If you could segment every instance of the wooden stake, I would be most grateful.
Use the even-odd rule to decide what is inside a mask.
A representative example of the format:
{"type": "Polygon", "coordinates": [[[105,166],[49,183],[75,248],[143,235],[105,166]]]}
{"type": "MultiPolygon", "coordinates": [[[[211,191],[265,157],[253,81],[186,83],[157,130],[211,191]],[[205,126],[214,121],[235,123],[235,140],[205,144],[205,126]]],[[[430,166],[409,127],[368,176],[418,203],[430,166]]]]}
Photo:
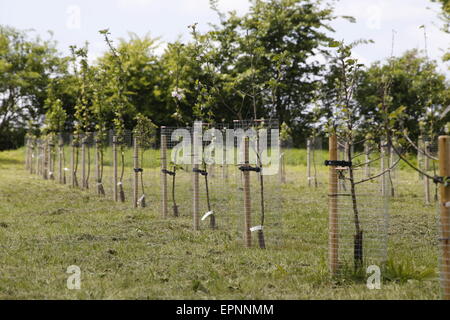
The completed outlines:
{"type": "Polygon", "coordinates": [[[222,177],[224,181],[228,181],[228,175],[227,158],[227,153],[226,146],[223,146],[223,156],[222,173],[222,177]]]}
{"type": "Polygon", "coordinates": [[[32,169],[33,163],[33,141],[29,142],[29,147],[28,145],[29,150],[28,159],[28,169],[30,173],[33,173],[33,167],[32,169]]]}
{"type": "Polygon", "coordinates": [[[283,151],[280,156],[279,172],[280,178],[280,182],[281,184],[285,184],[286,183],[285,166],[285,155],[283,151]]]}
{"type": "Polygon", "coordinates": [[[30,152],[29,139],[26,140],[25,148],[26,146],[25,162],[25,169],[28,170],[29,170],[29,158],[30,152]]]}
{"type": "Polygon", "coordinates": [[[134,173],[134,181],[133,196],[133,200],[134,208],[138,208],[138,202],[139,182],[139,174],[138,169],[140,168],[139,165],[139,153],[138,138],[134,138],[133,148],[134,154],[133,153],[134,173]]]}
{"type": "Polygon", "coordinates": [[[54,157],[53,159],[54,151],[54,146],[53,142],[50,142],[49,145],[48,149],[49,167],[49,179],[54,180],[55,178],[54,169],[54,157]]]}
{"type": "Polygon", "coordinates": [[[29,168],[28,164],[29,158],[29,143],[28,139],[26,139],[25,146],[25,170],[28,170],[29,168]]]}
{"type": "Polygon", "coordinates": [[[193,175],[192,177],[193,181],[193,222],[194,230],[199,230],[200,228],[200,217],[199,212],[200,208],[199,199],[199,172],[198,174],[199,167],[198,162],[198,158],[196,154],[196,150],[193,150],[192,157],[193,171],[192,169],[193,175]]]}
{"type": "MultiPolygon", "coordinates": [[[[389,151],[390,156],[389,167],[390,167],[395,163],[395,159],[394,158],[395,154],[394,147],[392,146],[390,146],[389,151]]],[[[392,178],[396,179],[395,178],[396,173],[395,168],[392,168],[389,173],[392,180],[392,178]]]]}
{"type": "Polygon", "coordinates": [[[118,202],[118,173],[117,144],[117,136],[113,136],[113,143],[112,147],[113,157],[113,193],[114,201],[118,202]]]}
{"type": "Polygon", "coordinates": [[[307,172],[308,186],[311,187],[311,179],[312,181],[311,172],[311,139],[307,139],[307,172]]]}
{"type": "Polygon", "coordinates": [[[48,141],[46,140],[43,144],[42,150],[43,158],[43,165],[42,176],[44,180],[47,180],[48,178],[48,141]]]}
{"type": "MultiPolygon", "coordinates": [[[[425,200],[425,204],[428,205],[430,204],[430,183],[428,178],[424,176],[423,178],[424,186],[425,200]]],[[[428,171],[430,166],[429,161],[429,157],[425,155],[423,156],[424,162],[425,171],[428,171]]],[[[428,151],[429,147],[429,141],[425,141],[424,144],[424,150],[428,151]]]]}
{"type": "MultiPolygon", "coordinates": [[[[339,241],[338,218],[338,200],[337,196],[338,192],[338,179],[336,169],[334,166],[330,166],[329,169],[329,265],[330,271],[332,275],[336,275],[338,268],[338,251],[339,241]]],[[[337,136],[333,133],[329,138],[329,160],[334,161],[338,160],[337,147],[337,136]]]]}
{"type": "Polygon", "coordinates": [[[371,177],[370,176],[370,155],[369,157],[370,150],[370,146],[368,142],[367,141],[364,145],[365,161],[365,178],[371,177]]]}
{"type": "Polygon", "coordinates": [[[94,159],[95,165],[95,179],[97,187],[97,194],[100,194],[99,190],[100,178],[100,167],[99,150],[98,145],[99,143],[97,139],[95,139],[94,151],[95,155],[95,161],[94,159]]]}
{"type": "Polygon", "coordinates": [[[85,189],[86,187],[86,137],[83,137],[82,142],[82,149],[81,151],[82,155],[82,189],[85,189]]]}
{"type": "Polygon", "coordinates": [[[33,174],[34,172],[34,162],[33,164],[34,160],[34,156],[35,152],[34,151],[34,142],[35,141],[31,142],[30,149],[31,147],[30,154],[30,169],[29,167],[30,174],[33,174]]]}
{"type": "MultiPolygon", "coordinates": [[[[423,169],[423,167],[421,166],[423,158],[423,157],[422,153],[418,150],[417,155],[418,168],[423,169]]],[[[420,135],[418,139],[418,144],[417,144],[419,149],[421,149],[424,147],[423,144],[423,136],[420,135]]],[[[424,178],[423,174],[422,174],[419,172],[418,176],[420,180],[424,178]]]]}
{"type": "Polygon", "coordinates": [[[45,163],[44,154],[44,146],[42,140],[40,143],[40,151],[39,149],[40,155],[40,165],[39,174],[42,178],[43,175],[44,169],[44,161],[45,163]]]}
{"type": "Polygon", "coordinates": [[[72,143],[71,161],[71,179],[72,187],[75,188],[77,183],[76,184],[75,166],[75,159],[76,147],[75,143],[72,143]]]}
{"type": "MultiPolygon", "coordinates": [[[[442,274],[441,278],[443,290],[443,298],[446,300],[450,300],[450,208],[449,204],[450,200],[450,186],[446,186],[442,183],[440,186],[440,194],[441,198],[440,211],[441,236],[442,256],[442,274]]],[[[439,169],[441,177],[450,177],[450,136],[441,136],[439,139],[439,169]]]]}
{"type": "MultiPolygon", "coordinates": [[[[250,172],[248,171],[243,171],[244,185],[244,211],[245,215],[244,224],[244,239],[245,247],[250,248],[252,245],[252,234],[250,229],[251,227],[251,207],[250,172]]],[[[245,166],[249,166],[249,139],[247,136],[244,141],[244,160],[245,166]]]]}
{"type": "Polygon", "coordinates": [[[162,193],[162,214],[163,218],[167,218],[168,214],[168,199],[167,174],[165,173],[167,169],[167,139],[166,135],[161,135],[161,171],[162,193]]]}
{"type": "Polygon", "coordinates": [[[199,179],[199,173],[194,171],[199,170],[199,165],[195,163],[193,165],[193,214],[194,230],[199,230],[199,179]]]}
{"type": "Polygon", "coordinates": [[[42,176],[42,175],[43,169],[42,171],[43,165],[43,150],[42,141],[40,141],[39,146],[39,168],[38,175],[41,176],[42,176]]]}
{"type": "Polygon", "coordinates": [[[62,184],[64,183],[63,172],[64,168],[63,167],[63,151],[64,153],[63,146],[63,142],[62,137],[59,138],[58,149],[58,171],[59,183],[62,184]]]}
{"type": "MultiPolygon", "coordinates": [[[[385,164],[386,152],[385,148],[386,143],[385,141],[381,141],[381,145],[380,156],[381,156],[380,161],[380,172],[384,172],[385,170],[385,164]]],[[[386,195],[386,182],[385,175],[382,175],[380,179],[381,186],[381,195],[384,196],[386,195]]]]}
{"type": "Polygon", "coordinates": [[[36,140],[35,147],[35,169],[34,173],[37,175],[39,174],[40,156],[40,145],[38,140],[36,140]]]}

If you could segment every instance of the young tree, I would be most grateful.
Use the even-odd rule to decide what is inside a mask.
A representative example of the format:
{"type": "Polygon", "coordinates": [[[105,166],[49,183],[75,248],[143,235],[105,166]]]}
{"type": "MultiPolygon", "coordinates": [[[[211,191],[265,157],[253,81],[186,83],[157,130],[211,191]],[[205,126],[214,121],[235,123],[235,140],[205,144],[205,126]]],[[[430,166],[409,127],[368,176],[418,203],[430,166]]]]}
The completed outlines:
{"type": "Polygon", "coordinates": [[[140,157],[139,161],[141,168],[135,168],[135,170],[140,170],[140,177],[142,193],[141,197],[139,199],[139,203],[142,207],[146,207],[145,196],[145,191],[143,173],[144,161],[144,157],[145,151],[155,146],[156,144],[156,133],[157,127],[150,119],[143,115],[139,113],[135,119],[137,123],[133,131],[137,139],[138,143],[138,147],[140,151],[140,157]]]}
{"type": "MultiPolygon", "coordinates": [[[[55,97],[53,87],[53,82],[51,82],[47,90],[47,98],[45,102],[46,107],[48,110],[45,115],[45,126],[43,132],[47,139],[50,148],[52,148],[59,143],[62,138],[61,135],[64,130],[66,124],[67,118],[67,113],[63,108],[63,104],[61,100],[55,97]]],[[[54,164],[54,154],[53,150],[50,150],[51,158],[52,156],[51,163],[54,164]]],[[[65,161],[64,154],[62,151],[61,158],[62,164],[63,166],[65,161]]],[[[50,173],[50,178],[53,179],[53,172],[50,173]]],[[[65,181],[65,174],[64,176],[61,181],[65,181]]]]}
{"type": "MultiPolygon", "coordinates": [[[[363,108],[354,98],[361,75],[362,64],[352,57],[352,52],[353,47],[367,41],[359,41],[346,46],[343,42],[334,42],[330,45],[337,48],[337,54],[332,61],[335,70],[333,95],[336,100],[336,104],[333,110],[333,117],[329,124],[329,128],[330,134],[336,133],[340,141],[346,146],[345,151],[345,157],[349,164],[344,168],[335,168],[341,171],[340,178],[350,183],[350,194],[354,228],[354,267],[357,272],[363,265],[364,254],[363,249],[363,238],[364,230],[361,221],[361,216],[358,199],[357,188],[362,184],[368,182],[389,172],[398,162],[398,161],[385,170],[377,174],[358,181],[355,176],[355,169],[365,165],[365,163],[353,164],[352,162],[356,157],[351,148],[358,143],[359,132],[366,119],[362,116],[363,108]]],[[[373,128],[373,132],[389,131],[390,129],[385,121],[379,122],[379,128],[373,128]]],[[[383,120],[389,118],[382,106],[384,118],[383,120]]]]}
{"type": "Polygon", "coordinates": [[[120,52],[113,46],[113,42],[110,38],[110,33],[107,29],[99,31],[104,37],[104,39],[109,48],[112,62],[107,69],[111,76],[109,83],[108,89],[110,93],[110,97],[109,97],[114,115],[113,123],[114,129],[114,133],[117,138],[117,142],[120,148],[121,162],[121,172],[119,180],[119,197],[121,202],[125,202],[125,195],[123,187],[123,179],[125,171],[125,149],[126,127],[126,118],[134,114],[134,109],[132,104],[130,103],[128,95],[129,94],[127,84],[128,84],[127,77],[129,64],[125,63],[128,55],[127,52],[120,52]]]}
{"type": "MultiPolygon", "coordinates": [[[[92,98],[93,94],[91,78],[91,70],[88,63],[88,46],[86,42],[85,48],[77,48],[75,45],[70,47],[72,53],[73,65],[73,69],[78,81],[79,89],[77,101],[75,108],[75,121],[73,137],[73,145],[76,151],[74,173],[75,185],[78,185],[77,176],[79,149],[80,143],[86,143],[92,134],[93,134],[94,128],[92,112],[92,98]]],[[[88,147],[88,170],[87,175],[82,183],[83,187],[89,188],[88,184],[90,173],[90,153],[88,147]]]]}
{"type": "Polygon", "coordinates": [[[92,104],[91,108],[92,116],[92,121],[95,126],[95,137],[97,164],[97,192],[101,195],[105,195],[105,192],[103,184],[104,162],[104,153],[107,145],[108,131],[113,118],[113,111],[108,96],[107,86],[110,80],[110,76],[107,71],[101,68],[101,66],[99,67],[91,68],[92,74],[91,72],[92,98],[92,104]]]}

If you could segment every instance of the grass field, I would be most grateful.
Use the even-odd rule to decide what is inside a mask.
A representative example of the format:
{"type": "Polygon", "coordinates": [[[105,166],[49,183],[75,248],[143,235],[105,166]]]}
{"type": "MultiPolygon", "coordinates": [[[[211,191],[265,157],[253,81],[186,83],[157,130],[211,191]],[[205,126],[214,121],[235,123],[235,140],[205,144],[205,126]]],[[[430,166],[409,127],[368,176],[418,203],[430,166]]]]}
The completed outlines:
{"type": "MultiPolygon", "coordinates": [[[[282,221],[282,234],[272,235],[283,240],[281,245],[275,246],[269,245],[267,250],[243,249],[238,240],[239,199],[226,200],[237,181],[233,181],[217,195],[223,209],[233,211],[228,218],[218,216],[219,225],[228,225],[215,231],[204,228],[200,231],[192,231],[192,219],[189,213],[189,201],[188,178],[180,184],[178,196],[183,212],[182,217],[162,219],[160,209],[159,170],[155,168],[146,171],[147,180],[148,208],[133,210],[130,201],[119,203],[95,195],[93,191],[82,191],[42,179],[25,171],[23,163],[24,149],[0,153],[0,299],[440,299],[440,294],[436,216],[436,207],[423,205],[422,184],[415,173],[405,169],[396,173],[396,197],[390,200],[390,219],[388,249],[388,263],[382,270],[383,281],[381,290],[368,290],[365,279],[351,274],[336,279],[329,276],[327,264],[327,190],[325,177],[317,189],[308,187],[305,178],[305,168],[298,159],[305,159],[305,150],[293,150],[288,156],[287,183],[281,186],[274,184],[269,193],[275,207],[280,204],[279,216],[282,221]],[[75,264],[81,268],[81,290],[69,290],[66,285],[67,267],[75,264]]],[[[214,182],[219,186],[225,182],[218,180],[214,182]]]]}

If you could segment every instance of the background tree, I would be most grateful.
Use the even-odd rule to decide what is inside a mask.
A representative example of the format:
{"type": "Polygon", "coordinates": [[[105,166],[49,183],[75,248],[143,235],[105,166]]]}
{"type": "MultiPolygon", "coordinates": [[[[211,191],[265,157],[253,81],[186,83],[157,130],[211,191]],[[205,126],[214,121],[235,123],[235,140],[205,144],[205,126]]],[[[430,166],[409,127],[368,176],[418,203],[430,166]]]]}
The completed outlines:
{"type": "Polygon", "coordinates": [[[4,26],[0,26],[0,150],[22,146],[28,120],[32,120],[38,123],[42,124],[45,112],[46,89],[51,78],[66,72],[67,61],[59,56],[55,48],[55,43],[51,40],[43,40],[38,37],[32,38],[25,32],[4,26]]]}
{"type": "Polygon", "coordinates": [[[379,124],[383,121],[379,108],[383,98],[384,82],[390,77],[390,94],[391,100],[385,112],[392,113],[402,107],[402,126],[409,131],[411,140],[416,141],[420,133],[418,121],[425,121],[436,129],[444,127],[445,123],[449,121],[450,113],[441,118],[445,109],[450,103],[449,84],[444,75],[438,72],[436,62],[428,60],[416,50],[412,50],[397,58],[392,58],[386,63],[376,62],[366,71],[362,75],[361,81],[356,92],[356,99],[361,106],[361,116],[367,119],[366,126],[371,126],[379,124]]]}

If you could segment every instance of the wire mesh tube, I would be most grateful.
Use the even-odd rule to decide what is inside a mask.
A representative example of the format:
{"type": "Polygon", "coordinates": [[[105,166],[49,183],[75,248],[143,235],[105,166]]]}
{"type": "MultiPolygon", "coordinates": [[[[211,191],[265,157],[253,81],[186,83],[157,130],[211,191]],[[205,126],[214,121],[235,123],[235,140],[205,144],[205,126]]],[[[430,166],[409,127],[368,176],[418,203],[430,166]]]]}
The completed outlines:
{"type": "MultiPolygon", "coordinates": [[[[330,166],[329,171],[329,266],[331,274],[334,275],[337,273],[338,267],[338,245],[339,247],[338,238],[338,210],[337,212],[338,199],[337,195],[338,191],[338,182],[337,173],[334,167],[330,166]]],[[[335,134],[331,134],[329,138],[329,161],[336,161],[338,157],[337,154],[337,138],[335,134]]]]}
{"type": "Polygon", "coordinates": [[[380,171],[368,177],[364,168],[368,159],[364,145],[355,145],[350,141],[337,141],[336,135],[330,135],[329,140],[329,240],[329,267],[331,274],[338,275],[360,273],[366,266],[373,265],[382,266],[387,260],[387,216],[388,212],[387,201],[390,194],[389,174],[392,167],[397,164],[389,164],[389,155],[383,152],[383,148],[373,157],[378,159],[380,171]],[[337,153],[340,145],[342,152],[337,153]]]}
{"type": "MultiPolygon", "coordinates": [[[[249,248],[252,246],[252,236],[250,228],[251,228],[251,208],[250,171],[243,171],[244,184],[243,182],[244,188],[244,230],[244,242],[246,247],[249,248]]],[[[249,167],[249,139],[247,136],[244,140],[244,164],[249,167]]]]}
{"type": "Polygon", "coordinates": [[[167,167],[167,137],[164,133],[161,136],[161,179],[162,201],[162,214],[163,218],[167,218],[168,214],[168,210],[167,181],[167,173],[166,175],[167,167]]]}
{"type": "MultiPolygon", "coordinates": [[[[440,209],[440,226],[441,230],[440,235],[440,244],[442,252],[441,263],[441,284],[443,292],[443,298],[446,300],[450,300],[450,186],[441,183],[440,188],[440,196],[441,200],[440,209]]],[[[450,177],[450,136],[441,136],[439,139],[439,171],[441,177],[450,177]]]]}

